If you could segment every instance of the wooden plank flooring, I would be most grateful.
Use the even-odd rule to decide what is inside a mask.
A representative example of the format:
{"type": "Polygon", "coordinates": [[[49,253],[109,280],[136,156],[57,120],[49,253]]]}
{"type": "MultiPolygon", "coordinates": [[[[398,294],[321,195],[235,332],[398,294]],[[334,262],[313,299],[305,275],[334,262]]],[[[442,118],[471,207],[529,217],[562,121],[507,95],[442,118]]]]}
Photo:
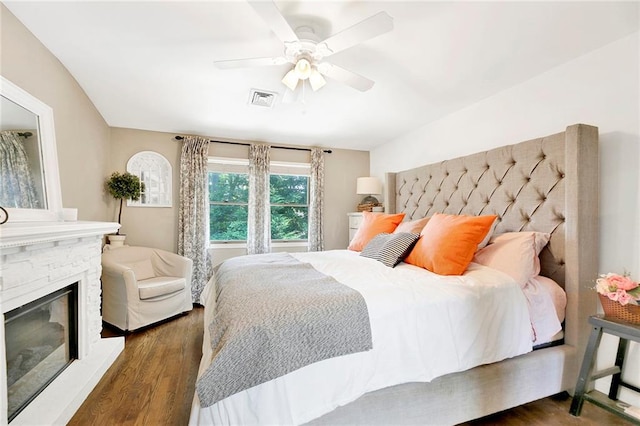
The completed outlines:
{"type": "MultiPolygon", "coordinates": [[[[126,335],[125,349],[72,419],[69,425],[186,425],[188,422],[201,352],[203,327],[203,308],[195,308],[191,313],[143,330],[126,335]]],[[[630,424],[585,401],[582,414],[578,419],[568,413],[571,400],[568,396],[558,395],[463,424],[469,426],[505,425],[522,426],[609,425],[626,425],[630,424]]],[[[119,334],[114,329],[104,328],[103,338],[119,334]]]]}
{"type": "MultiPolygon", "coordinates": [[[[195,388],[195,381],[201,355],[203,326],[203,308],[197,308],[191,313],[137,332],[127,334],[125,338],[125,349],[108,371],[69,423],[71,425],[187,425],[195,388]]],[[[104,338],[123,334],[106,326],[102,334],[104,338]]]]}

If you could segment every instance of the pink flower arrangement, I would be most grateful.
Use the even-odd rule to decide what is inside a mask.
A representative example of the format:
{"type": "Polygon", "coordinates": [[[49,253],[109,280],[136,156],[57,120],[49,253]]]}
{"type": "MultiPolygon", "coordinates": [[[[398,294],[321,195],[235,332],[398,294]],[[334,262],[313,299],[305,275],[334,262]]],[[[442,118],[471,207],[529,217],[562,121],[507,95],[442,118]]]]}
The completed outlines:
{"type": "Polygon", "coordinates": [[[640,283],[632,281],[627,273],[621,275],[613,273],[609,273],[607,274],[602,274],[596,281],[596,288],[597,292],[608,297],[611,300],[616,301],[622,305],[632,304],[633,305],[640,305],[640,283]]]}

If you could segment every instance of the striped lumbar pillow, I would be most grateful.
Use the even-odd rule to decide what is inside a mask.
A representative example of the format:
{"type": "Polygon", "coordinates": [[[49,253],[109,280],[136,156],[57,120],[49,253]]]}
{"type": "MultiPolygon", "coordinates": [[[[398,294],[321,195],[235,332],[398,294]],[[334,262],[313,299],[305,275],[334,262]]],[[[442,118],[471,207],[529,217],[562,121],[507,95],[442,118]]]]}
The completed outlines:
{"type": "Polygon", "coordinates": [[[392,234],[388,233],[380,233],[371,239],[367,244],[361,251],[360,256],[361,256],[378,260],[377,259],[380,251],[388,239],[392,234]]]}
{"type": "Polygon", "coordinates": [[[402,233],[388,234],[387,233],[379,234],[370,241],[361,252],[361,256],[372,258],[382,263],[388,267],[395,267],[410,251],[413,246],[420,236],[418,233],[402,233]]]}

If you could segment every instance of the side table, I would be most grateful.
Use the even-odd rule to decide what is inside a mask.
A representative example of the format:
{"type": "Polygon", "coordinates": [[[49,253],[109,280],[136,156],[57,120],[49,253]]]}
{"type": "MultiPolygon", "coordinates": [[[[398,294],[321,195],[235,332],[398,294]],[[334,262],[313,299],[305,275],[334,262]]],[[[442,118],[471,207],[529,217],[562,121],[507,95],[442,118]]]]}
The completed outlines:
{"type": "Polygon", "coordinates": [[[640,393],[640,388],[622,381],[622,373],[629,340],[640,342],[640,326],[604,318],[601,314],[589,318],[592,329],[585,352],[569,414],[579,417],[584,400],[586,400],[619,416],[635,424],[640,425],[640,419],[625,412],[625,407],[629,405],[618,402],[618,393],[621,386],[640,393]],[[594,361],[603,333],[614,335],[620,337],[616,358],[615,366],[601,371],[592,372],[594,361]],[[586,392],[587,388],[592,381],[609,375],[613,376],[608,396],[596,390],[586,392]]]}
{"type": "Polygon", "coordinates": [[[347,213],[348,217],[349,227],[349,243],[351,242],[363,220],[363,212],[351,212],[347,213]]]}

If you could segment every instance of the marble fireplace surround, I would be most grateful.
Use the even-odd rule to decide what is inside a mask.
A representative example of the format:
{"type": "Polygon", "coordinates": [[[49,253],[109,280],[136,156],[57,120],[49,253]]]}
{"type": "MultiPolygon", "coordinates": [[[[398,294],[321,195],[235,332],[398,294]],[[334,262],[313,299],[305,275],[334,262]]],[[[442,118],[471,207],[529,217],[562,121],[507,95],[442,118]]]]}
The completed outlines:
{"type": "Polygon", "coordinates": [[[101,338],[102,321],[100,312],[101,296],[101,249],[104,234],[115,232],[119,227],[118,223],[96,222],[25,222],[4,224],[0,228],[0,309],[2,316],[0,323],[0,340],[2,347],[0,354],[0,425],[7,424],[7,388],[4,329],[4,313],[74,283],[78,282],[78,359],[74,361],[12,421],[10,425],[55,424],[66,424],[117,357],[124,347],[124,337],[101,338]]]}

